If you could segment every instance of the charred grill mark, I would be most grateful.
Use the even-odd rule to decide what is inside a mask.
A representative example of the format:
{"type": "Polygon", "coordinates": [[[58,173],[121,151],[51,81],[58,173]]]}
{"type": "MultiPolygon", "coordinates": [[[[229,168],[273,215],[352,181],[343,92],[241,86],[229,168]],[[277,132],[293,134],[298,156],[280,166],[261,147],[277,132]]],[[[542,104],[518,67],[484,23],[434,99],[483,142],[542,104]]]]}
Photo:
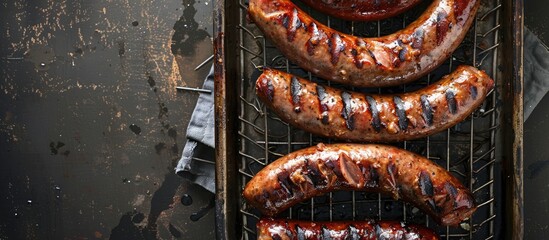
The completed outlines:
{"type": "Polygon", "coordinates": [[[290,28],[289,27],[290,16],[289,18],[289,16],[285,14],[283,17],[282,22],[282,26],[286,29],[290,28]]]}
{"type": "Polygon", "coordinates": [[[278,176],[278,182],[281,187],[288,196],[294,196],[293,189],[295,186],[295,184],[289,180],[289,173],[286,171],[282,171],[278,176]]]}
{"type": "Polygon", "coordinates": [[[358,51],[357,50],[353,48],[352,50],[351,48],[351,53],[353,57],[353,61],[354,61],[356,67],[360,69],[363,67],[363,62],[359,59],[358,55],[358,51]]]}
{"type": "Polygon", "coordinates": [[[393,56],[393,67],[398,68],[403,61],[404,63],[406,51],[404,46],[403,48],[403,42],[399,39],[397,40],[398,48],[394,49],[391,52],[387,53],[391,56],[393,56]],[[396,53],[396,57],[395,55],[396,53]]]}
{"type": "Polygon", "coordinates": [[[312,165],[307,161],[306,165],[307,173],[306,171],[306,176],[310,179],[311,179],[313,186],[316,187],[326,186],[327,184],[326,178],[324,178],[324,177],[319,170],[316,165],[312,165]]]}
{"type": "Polygon", "coordinates": [[[330,121],[329,118],[329,113],[327,112],[323,112],[321,116],[321,120],[322,124],[327,125],[328,125],[330,121]]]}
{"type": "Polygon", "coordinates": [[[296,229],[297,237],[298,240],[304,240],[306,239],[305,235],[305,231],[303,231],[303,229],[298,225],[296,225],[296,229]]]}
{"type": "Polygon", "coordinates": [[[380,66],[382,65],[377,59],[374,53],[369,49],[367,49],[367,50],[369,54],[376,64],[376,65],[380,66]]]}
{"type": "Polygon", "coordinates": [[[424,196],[427,196],[432,197],[434,194],[433,185],[429,173],[425,171],[422,171],[419,176],[419,181],[418,181],[421,192],[424,196]]]}
{"type": "Polygon", "coordinates": [[[446,35],[450,27],[450,22],[448,19],[448,15],[446,11],[442,10],[437,14],[436,25],[436,32],[437,44],[440,44],[446,35]]]}
{"type": "Polygon", "coordinates": [[[346,125],[349,130],[354,130],[354,118],[351,105],[352,97],[350,93],[344,91],[343,93],[342,91],[341,97],[343,101],[342,117],[346,120],[346,125]]]}
{"type": "Polygon", "coordinates": [[[431,198],[430,197],[427,201],[426,199],[427,205],[429,205],[434,212],[439,213],[441,209],[436,205],[435,201],[431,198]]]}
{"type": "Polygon", "coordinates": [[[262,191],[261,189],[261,194],[257,194],[259,195],[255,196],[255,200],[258,201],[268,200],[269,199],[271,194],[270,193],[270,192],[265,189],[263,189],[262,191]]]}
{"type": "Polygon", "coordinates": [[[430,126],[432,125],[433,121],[433,110],[428,99],[426,95],[421,95],[420,98],[421,103],[422,107],[422,115],[426,123],[430,126]]]}
{"type": "Polygon", "coordinates": [[[471,96],[474,99],[472,100],[476,100],[478,93],[477,87],[473,85],[472,84],[469,88],[471,96]]]}
{"type": "Polygon", "coordinates": [[[348,229],[347,230],[347,237],[344,239],[349,240],[360,240],[360,236],[357,227],[356,229],[353,225],[349,225],[348,229]]]}
{"type": "Polygon", "coordinates": [[[330,49],[331,57],[331,61],[334,66],[339,60],[341,52],[343,52],[344,51],[346,46],[344,41],[342,41],[341,37],[338,33],[334,33],[331,37],[329,42],[328,42],[330,49]]]}
{"type": "Polygon", "coordinates": [[[295,7],[294,9],[291,16],[285,15],[284,16],[282,20],[282,24],[285,29],[286,29],[287,33],[287,38],[289,42],[292,42],[295,38],[296,33],[298,29],[302,24],[300,18],[299,20],[298,11],[295,7]]]}
{"type": "Polygon", "coordinates": [[[286,226],[286,233],[287,237],[289,237],[291,239],[295,238],[294,237],[292,232],[291,229],[286,226]]]}
{"type": "Polygon", "coordinates": [[[457,195],[457,190],[451,183],[447,182],[445,184],[445,188],[448,194],[449,193],[452,197],[453,198],[455,198],[457,195]]]}
{"type": "Polygon", "coordinates": [[[307,51],[310,56],[314,55],[314,51],[316,46],[317,46],[320,41],[321,37],[320,31],[318,30],[317,26],[313,21],[310,26],[309,28],[311,32],[311,38],[308,40],[306,45],[307,51]]]}
{"type": "Polygon", "coordinates": [[[457,103],[454,92],[450,89],[448,89],[445,94],[448,106],[448,108],[451,114],[455,114],[457,111],[457,103]]]}
{"type": "Polygon", "coordinates": [[[325,162],[325,166],[330,169],[334,173],[338,180],[340,179],[344,179],[344,178],[339,165],[337,162],[335,164],[333,160],[329,160],[325,162]]]}
{"type": "Polygon", "coordinates": [[[379,175],[374,167],[370,166],[367,166],[359,165],[359,167],[363,176],[365,177],[365,186],[369,188],[374,188],[379,186],[379,175]]]}
{"type": "Polygon", "coordinates": [[[367,185],[370,187],[377,187],[379,186],[380,176],[376,169],[374,167],[370,167],[369,170],[369,179],[367,185]]]}
{"type": "Polygon", "coordinates": [[[319,85],[316,86],[317,95],[319,102],[319,106],[321,114],[321,122],[326,125],[329,124],[329,116],[328,109],[327,105],[322,102],[328,97],[328,95],[325,90],[325,88],[319,85]]]}
{"type": "Polygon", "coordinates": [[[398,59],[402,62],[405,62],[406,61],[406,57],[408,53],[408,49],[405,47],[404,47],[399,51],[398,55],[398,59]]]}
{"type": "Polygon", "coordinates": [[[396,96],[394,96],[393,99],[393,101],[395,105],[396,113],[398,117],[399,127],[402,131],[407,129],[408,127],[408,120],[406,116],[406,112],[404,108],[404,103],[400,97],[396,96]]]}
{"type": "Polygon", "coordinates": [[[319,100],[319,102],[321,102],[329,95],[326,92],[324,87],[320,85],[317,85],[316,88],[317,92],[317,96],[319,100]]]}
{"type": "Polygon", "coordinates": [[[301,111],[300,97],[302,86],[301,84],[296,77],[292,76],[291,81],[291,85],[290,89],[292,100],[292,102],[294,106],[294,110],[297,114],[298,113],[301,111]]]}
{"type": "Polygon", "coordinates": [[[331,231],[327,228],[324,226],[322,226],[322,232],[321,239],[324,240],[331,240],[333,239],[331,235],[331,231]]]}
{"type": "Polygon", "coordinates": [[[377,224],[375,226],[375,231],[376,239],[385,239],[385,237],[383,236],[385,232],[380,226],[381,225],[377,224]]]}
{"type": "Polygon", "coordinates": [[[417,28],[415,32],[414,32],[412,36],[413,40],[412,39],[412,44],[411,46],[415,49],[421,49],[423,44],[424,32],[423,28],[417,28]]]}
{"type": "Polygon", "coordinates": [[[377,107],[377,103],[375,99],[374,98],[370,96],[366,96],[367,101],[372,115],[372,120],[371,124],[375,131],[380,132],[381,130],[381,122],[379,116],[379,112],[377,107]]]}

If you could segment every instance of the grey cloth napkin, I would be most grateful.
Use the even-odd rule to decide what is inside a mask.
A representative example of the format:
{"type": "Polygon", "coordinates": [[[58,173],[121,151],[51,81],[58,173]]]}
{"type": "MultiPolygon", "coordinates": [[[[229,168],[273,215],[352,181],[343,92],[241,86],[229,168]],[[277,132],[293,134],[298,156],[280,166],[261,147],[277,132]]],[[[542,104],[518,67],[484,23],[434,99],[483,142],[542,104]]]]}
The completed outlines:
{"type": "Polygon", "coordinates": [[[198,100],[190,120],[187,130],[187,141],[183,150],[182,156],[175,169],[176,173],[203,187],[211,192],[215,192],[215,164],[214,160],[215,156],[215,147],[214,92],[213,65],[208,75],[205,80],[202,88],[207,89],[212,91],[212,93],[200,93],[198,100]]]}
{"type": "MultiPolygon", "coordinates": [[[[214,87],[213,74],[213,66],[204,83],[203,88],[212,90],[212,94],[200,93],[198,101],[191,118],[187,131],[187,142],[185,146],[180,160],[175,170],[180,175],[212,192],[215,192],[215,164],[214,160],[215,156],[214,150],[215,146],[214,125],[214,106],[213,91],[214,87]]],[[[524,121],[527,119],[537,105],[549,90],[549,52],[544,44],[529,30],[525,28],[524,43],[524,121]]]]}
{"type": "Polygon", "coordinates": [[[546,46],[542,43],[540,39],[527,28],[525,28],[524,35],[524,121],[526,121],[529,116],[537,105],[549,90],[549,52],[546,46]]]}

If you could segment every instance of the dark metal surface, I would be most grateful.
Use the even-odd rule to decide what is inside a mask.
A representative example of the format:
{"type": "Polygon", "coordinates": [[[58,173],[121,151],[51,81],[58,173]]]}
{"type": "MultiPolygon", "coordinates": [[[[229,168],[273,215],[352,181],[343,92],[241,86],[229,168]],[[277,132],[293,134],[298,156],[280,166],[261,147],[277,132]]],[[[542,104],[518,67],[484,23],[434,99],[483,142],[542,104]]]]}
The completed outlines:
{"type": "Polygon", "coordinates": [[[212,54],[212,23],[211,12],[213,1],[208,0],[100,1],[17,0],[0,2],[0,239],[211,239],[214,235],[213,195],[175,175],[173,170],[183,148],[186,127],[198,95],[194,92],[176,91],[175,86],[200,87],[210,67],[206,66],[196,71],[192,70],[212,54]]]}
{"type": "MultiPolygon", "coordinates": [[[[423,139],[401,143],[396,145],[424,155],[449,169],[474,191],[480,207],[475,216],[459,228],[450,228],[438,226],[411,206],[393,201],[389,198],[376,194],[364,194],[357,192],[339,192],[316,198],[291,209],[281,216],[300,219],[323,220],[362,219],[366,218],[395,219],[424,224],[435,229],[446,239],[477,239],[522,238],[521,167],[521,124],[517,124],[516,119],[521,113],[522,92],[515,89],[523,84],[520,73],[521,61],[512,61],[521,50],[521,40],[515,41],[508,34],[522,35],[522,24],[515,25],[521,17],[522,6],[514,1],[484,1],[471,32],[462,45],[446,63],[427,77],[401,88],[393,88],[388,91],[406,91],[429,84],[461,63],[473,64],[487,71],[497,82],[497,90],[490,95],[485,105],[468,119],[445,132],[423,139]],[[516,211],[502,211],[504,204],[511,204],[516,211]],[[504,154],[508,149],[518,154],[508,157],[504,154]],[[505,198],[501,188],[512,190],[505,198]],[[507,178],[512,175],[512,185],[507,184],[507,178]],[[507,135],[511,129],[518,137],[507,135]],[[504,119],[506,113],[511,117],[504,119]],[[503,222],[508,224],[501,228],[503,222]],[[511,137],[509,141],[504,137],[511,137]]],[[[263,166],[289,152],[320,142],[332,142],[328,139],[318,138],[286,124],[265,108],[254,96],[253,85],[262,66],[279,68],[316,81],[321,81],[303,71],[280,55],[268,40],[264,39],[260,31],[246,20],[246,1],[240,1],[240,12],[238,28],[224,28],[225,38],[231,38],[238,33],[237,65],[226,63],[225,70],[238,72],[238,97],[232,100],[239,102],[238,108],[238,135],[226,135],[232,139],[218,140],[227,142],[238,136],[239,190],[263,166]]],[[[308,10],[314,17],[337,29],[369,36],[387,34],[406,25],[421,12],[421,7],[403,17],[372,23],[348,23],[308,10]]],[[[239,233],[243,239],[253,239],[255,235],[255,223],[259,214],[241,199],[239,221],[235,222],[228,221],[229,227],[241,224],[239,233]]],[[[216,209],[219,216],[235,210],[229,207],[216,209]]],[[[235,49],[224,44],[224,54],[235,54],[235,49]]],[[[217,150],[222,152],[235,151],[222,146],[217,150]]],[[[232,159],[223,167],[232,168],[232,159]]],[[[224,19],[226,24],[235,24],[230,20],[224,19]]],[[[233,80],[219,83],[233,84],[233,80]]],[[[220,181],[232,178],[226,175],[220,181]]],[[[218,104],[227,103],[227,98],[218,104]]]]}

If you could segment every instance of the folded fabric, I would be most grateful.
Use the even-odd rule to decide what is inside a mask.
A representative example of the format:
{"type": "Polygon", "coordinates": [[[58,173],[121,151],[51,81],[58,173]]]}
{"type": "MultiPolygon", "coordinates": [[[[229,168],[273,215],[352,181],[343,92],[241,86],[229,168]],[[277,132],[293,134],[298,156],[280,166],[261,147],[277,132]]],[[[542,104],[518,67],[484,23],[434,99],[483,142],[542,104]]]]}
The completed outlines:
{"type": "Polygon", "coordinates": [[[176,173],[185,178],[203,187],[211,192],[215,192],[215,164],[214,160],[215,156],[215,146],[214,93],[213,65],[208,75],[205,80],[202,88],[213,91],[210,93],[200,93],[199,97],[189,123],[187,130],[187,140],[181,157],[175,169],[176,173]]]}
{"type": "Polygon", "coordinates": [[[529,116],[537,105],[549,90],[549,52],[547,48],[536,35],[532,33],[529,29],[525,27],[524,34],[524,121],[526,121],[529,116]]]}

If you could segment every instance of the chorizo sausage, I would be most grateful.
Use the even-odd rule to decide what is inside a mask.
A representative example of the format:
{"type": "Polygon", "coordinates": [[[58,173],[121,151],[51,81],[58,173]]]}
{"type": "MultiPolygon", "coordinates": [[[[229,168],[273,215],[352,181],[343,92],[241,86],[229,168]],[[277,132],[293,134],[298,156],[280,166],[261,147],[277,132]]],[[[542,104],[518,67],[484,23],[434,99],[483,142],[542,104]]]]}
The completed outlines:
{"type": "Polygon", "coordinates": [[[414,205],[425,212],[440,224],[453,226],[470,217],[477,208],[472,193],[460,183],[458,179],[441,167],[427,159],[411,152],[394,147],[385,145],[335,144],[328,145],[318,144],[318,145],[293,152],[271,163],[256,174],[247,184],[243,192],[246,201],[267,216],[273,216],[304,200],[336,190],[349,190],[378,192],[392,195],[393,199],[401,199],[414,205]]]}
{"type": "Polygon", "coordinates": [[[341,19],[355,21],[370,21],[379,20],[395,16],[406,11],[419,3],[421,0],[395,0],[391,1],[367,0],[300,0],[303,2],[321,12],[341,19]]]}
{"type": "Polygon", "coordinates": [[[399,94],[366,94],[342,90],[317,84],[291,75],[287,73],[271,69],[266,69],[256,82],[256,95],[282,119],[291,124],[306,131],[317,135],[350,141],[388,142],[415,139],[439,132],[456,124],[471,114],[484,100],[489,91],[493,88],[494,82],[486,73],[471,66],[459,66],[456,70],[435,83],[415,92],[399,94]]]}
{"type": "Polygon", "coordinates": [[[464,38],[475,17],[481,0],[435,0],[419,18],[405,28],[393,34],[381,37],[369,38],[362,38],[342,33],[321,24],[313,19],[297,7],[289,0],[250,0],[248,10],[249,16],[263,32],[284,55],[293,62],[303,68],[322,78],[353,86],[364,87],[372,87],[393,86],[412,81],[428,73],[446,60],[464,38]]]}
{"type": "Polygon", "coordinates": [[[314,222],[294,220],[287,220],[264,218],[257,223],[258,240],[288,240],[292,239],[301,240],[317,240],[321,239],[344,240],[357,240],[361,239],[366,240],[386,239],[397,240],[437,240],[440,238],[430,229],[417,225],[410,224],[410,225],[395,221],[349,221],[327,222],[314,222]]]}

